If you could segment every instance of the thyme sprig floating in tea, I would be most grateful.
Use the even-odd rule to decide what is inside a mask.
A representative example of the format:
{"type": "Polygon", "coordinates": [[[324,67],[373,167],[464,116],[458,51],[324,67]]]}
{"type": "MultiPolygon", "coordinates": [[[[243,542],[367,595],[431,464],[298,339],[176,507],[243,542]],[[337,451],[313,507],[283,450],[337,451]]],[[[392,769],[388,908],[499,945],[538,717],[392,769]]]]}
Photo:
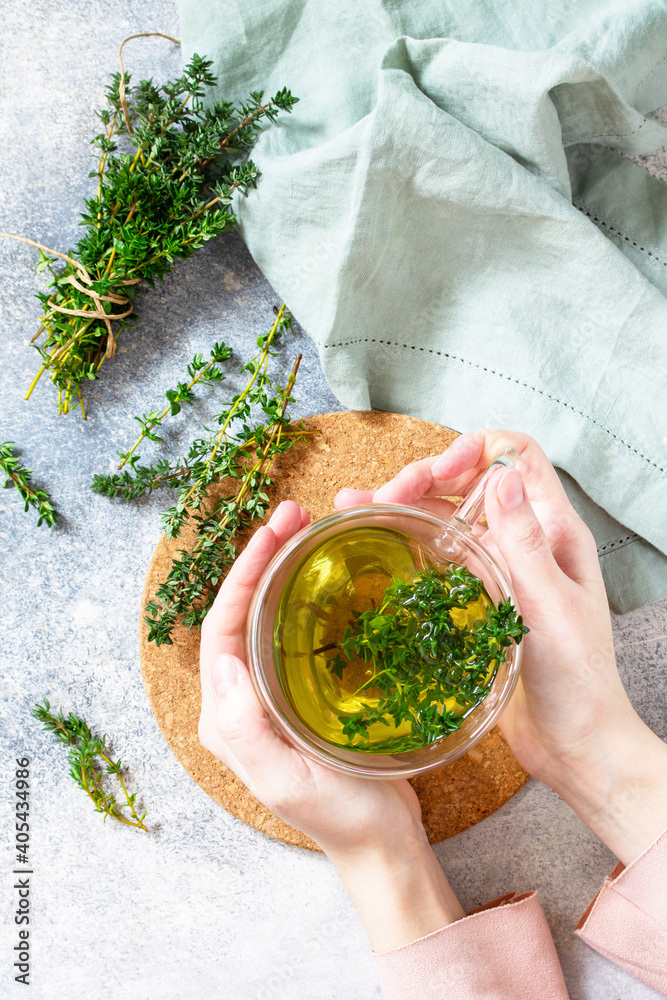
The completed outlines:
{"type": "Polygon", "coordinates": [[[107,746],[107,736],[94,733],[83,719],[71,712],[66,717],[61,709],[56,713],[51,711],[49,700],[45,699],[43,704],[35,704],[31,714],[42,723],[43,729],[54,734],[57,741],[69,747],[67,755],[70,766],[70,773],[80,788],[85,791],[95,805],[95,811],[111,817],[121,823],[147,831],[144,821],[146,813],[138,814],[136,808],[136,793],[129,793],[123,777],[121,760],[114,761],[107,746]],[[116,775],[126,801],[119,803],[114,794],[104,787],[105,776],[116,775]]]}
{"type": "MultiPolygon", "coordinates": [[[[411,724],[411,735],[388,740],[385,749],[394,752],[428,744],[461,728],[463,717],[487,695],[505,649],[529,631],[509,600],[487,607],[485,618],[475,621],[472,627],[462,621],[469,606],[483,594],[483,583],[464,566],[449,566],[445,570],[429,569],[421,572],[414,583],[395,582],[386,590],[382,604],[362,612],[352,611],[354,622],[339,641],[330,645],[336,651],[326,662],[330,672],[341,680],[355,656],[370,664],[372,673],[353,694],[367,693],[376,704],[365,704],[360,711],[339,717],[345,737],[359,749],[368,748],[368,728],[375,723],[389,725],[388,716],[397,727],[406,722],[411,724]]],[[[319,655],[330,651],[329,647],[314,651],[319,655]]]]}
{"type": "Polygon", "coordinates": [[[48,492],[32,485],[33,472],[24,466],[16,456],[16,445],[11,441],[5,441],[0,446],[0,470],[5,476],[4,487],[14,486],[24,502],[24,511],[28,511],[31,506],[38,512],[38,526],[44,523],[51,527],[55,525],[59,516],[58,512],[52,502],[48,492]]]}
{"type": "Polygon", "coordinates": [[[114,74],[106,93],[107,107],[97,112],[104,130],[91,140],[100,160],[90,176],[97,179],[97,193],[86,201],[81,223],[86,229],[76,248],[65,254],[22,236],[0,233],[38,248],[37,271],[50,273],[49,291],[38,295],[43,307],[40,328],[33,339],[42,362],[25,398],[47,371],[58,392],[58,412],[65,413],[78,404],[85,419],[81,385],[96,378],[105,359],[114,357],[118,336],[128,322],[137,319],[133,304],[141,282],[152,287],[170,271],[176,259],[190,257],[208,241],[231,228],[236,220],[230,204],[235,190],[245,194],[258,178],[256,164],[245,158],[264,124],[275,121],[280,112],[290,112],[297,99],[285,88],[266,101],[259,90],[239,104],[219,99],[205,108],[201,99],[218,81],[211,71],[212,62],[195,54],[179,77],[160,86],[147,79],[132,87],[121,60],[122,44],[119,53],[121,71],[114,74]]]}
{"type": "Polygon", "coordinates": [[[143,438],[160,441],[154,430],[184,402],[191,403],[194,384],[203,380],[222,382],[225,377],[218,364],[231,354],[225,344],[216,345],[206,366],[198,355],[188,369],[189,381],[166,393],[170,406],[161,411],[151,411],[139,418],[143,435],[127,453],[119,452],[122,471],[109,475],[95,475],[92,488],[96,493],[131,501],[160,487],[177,491],[177,503],[161,515],[166,538],[178,537],[187,522],[195,528],[196,541],[190,550],[179,549],[167,575],[146,607],[147,639],[159,645],[172,643],[172,630],[179,621],[188,628],[200,626],[214,598],[221,579],[236,556],[235,540],[237,533],[253,521],[264,517],[269,499],[266,491],[272,482],[269,473],[273,460],[308,433],[301,428],[291,428],[287,411],[301,356],[283,387],[274,382],[269,372],[269,360],[280,353],[273,349],[278,335],[292,328],[291,316],[283,303],[268,333],[257,338],[258,353],[239,369],[249,377],[247,383],[211,421],[218,427],[192,442],[186,455],[173,463],[164,458],[143,467],[135,449],[143,438]],[[214,485],[226,479],[237,481],[237,489],[213,500],[210,493],[214,485]],[[264,418],[257,422],[257,410],[264,418]]]}

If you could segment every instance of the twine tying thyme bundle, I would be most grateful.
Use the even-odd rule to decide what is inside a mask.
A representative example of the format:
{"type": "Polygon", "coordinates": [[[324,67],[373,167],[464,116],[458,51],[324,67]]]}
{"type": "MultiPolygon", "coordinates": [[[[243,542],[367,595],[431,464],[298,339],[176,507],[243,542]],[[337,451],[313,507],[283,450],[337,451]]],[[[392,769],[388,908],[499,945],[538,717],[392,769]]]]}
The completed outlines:
{"type": "MultiPolygon", "coordinates": [[[[28,237],[1,234],[39,249],[38,271],[50,271],[52,292],[38,294],[44,306],[41,326],[33,341],[45,334],[43,343],[36,346],[43,362],[27,393],[28,397],[46,370],[57,389],[60,414],[79,404],[85,419],[81,385],[97,376],[105,359],[114,357],[117,339],[127,320],[135,318],[133,303],[141,281],[151,285],[170,271],[176,258],[187,258],[210,239],[229,229],[237,221],[230,207],[234,191],[246,192],[258,179],[258,169],[246,156],[263,124],[275,121],[280,111],[290,112],[297,100],[284,88],[264,103],[262,92],[252,92],[244,104],[218,100],[205,107],[201,99],[218,81],[210,71],[213,62],[194,55],[180,77],[159,87],[147,79],[132,87],[122,59],[123,48],[130,39],[155,35],[180,43],[159,31],[130,35],[119,47],[120,72],[115,73],[106,94],[108,107],[96,112],[104,128],[91,142],[99,153],[96,196],[86,201],[85,234],[73,252],[55,251],[28,237]],[[118,151],[117,140],[124,135],[135,155],[118,151]]],[[[274,384],[267,371],[278,334],[291,328],[291,318],[283,303],[268,334],[258,339],[260,353],[239,368],[250,375],[247,387],[217,414],[218,431],[193,441],[186,456],[174,466],[162,458],[150,467],[140,466],[136,448],[145,440],[160,441],[155,429],[194,400],[195,387],[225,380],[220,365],[232,355],[225,343],[215,344],[206,362],[197,354],[188,367],[188,379],[166,392],[168,407],[138,417],[142,432],[136,443],[123,455],[116,476],[94,476],[93,491],[130,501],[161,487],[175,490],[179,501],[161,517],[167,538],[177,537],[186,521],[194,522],[197,537],[193,552],[181,551],[148,609],[149,639],[169,644],[175,623],[199,626],[212,602],[218,582],[235,555],[235,533],[252,519],[263,517],[268,501],[269,470],[274,458],[303,434],[288,427],[287,411],[300,357],[284,387],[274,384]],[[239,491],[210,502],[210,487],[226,478],[239,480],[239,491]],[[256,408],[262,409],[265,420],[251,427],[256,408]]],[[[29,470],[20,472],[12,453],[8,451],[4,468],[28,505],[39,505],[41,520],[53,523],[56,514],[46,494],[40,496],[28,486],[29,470]]]]}

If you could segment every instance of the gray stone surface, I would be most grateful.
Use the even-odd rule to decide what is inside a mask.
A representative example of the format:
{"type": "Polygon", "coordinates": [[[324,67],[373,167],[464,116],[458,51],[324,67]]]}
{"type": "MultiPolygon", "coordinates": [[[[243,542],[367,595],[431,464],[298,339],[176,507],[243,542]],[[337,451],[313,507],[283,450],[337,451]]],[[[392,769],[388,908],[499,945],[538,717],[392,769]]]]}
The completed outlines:
{"type": "MultiPolygon", "coordinates": [[[[1,906],[0,997],[22,995],[12,980],[13,915],[10,786],[15,754],[32,758],[33,987],[34,1000],[106,1000],[126,996],[142,1000],[369,1000],[380,997],[365,935],[334,871],[324,858],[275,843],[228,816],[191,781],[164,742],[148,706],[141,679],[136,635],[143,578],[158,535],[159,498],[126,508],[89,493],[91,473],[111,468],[114,451],[133,440],[133,414],[154,403],[181,372],[191,353],[222,337],[244,356],[268,322],[275,297],[237,237],[212,244],[139,301],[140,327],[124,335],[120,354],[87,393],[89,420],[56,417],[54,394],[44,382],[28,405],[22,401],[38,360],[28,343],[36,328],[37,304],[31,296],[41,288],[31,249],[1,241],[0,436],[19,441],[24,461],[51,490],[65,520],[57,532],[37,527],[33,516],[24,514],[12,490],[0,493],[2,613],[0,620],[0,741],[5,805],[0,808],[1,906]],[[156,832],[149,836],[103,821],[67,775],[63,753],[29,716],[30,705],[45,696],[113,735],[114,749],[128,764],[156,832]]],[[[66,250],[77,238],[77,215],[89,187],[87,142],[120,39],[136,31],[155,29],[178,34],[175,8],[165,0],[109,0],[105,3],[5,0],[0,78],[0,227],[66,250]]],[[[656,995],[572,938],[572,928],[615,860],[552,792],[532,781],[512,802],[476,828],[437,847],[437,852],[466,908],[513,889],[538,888],[561,955],[572,1000],[645,1000],[656,995]]],[[[638,710],[663,737],[667,736],[664,678],[667,647],[667,602],[615,621],[620,666],[638,710]]],[[[298,414],[336,409],[310,344],[298,331],[285,349],[284,371],[298,349],[306,354],[298,389],[298,414]]],[[[150,39],[131,43],[126,52],[132,73],[163,78],[179,68],[179,54],[168,42],[150,39]]],[[[177,452],[187,421],[177,417],[166,446],[177,452]]],[[[200,416],[212,411],[211,393],[197,406],[200,416]]]]}

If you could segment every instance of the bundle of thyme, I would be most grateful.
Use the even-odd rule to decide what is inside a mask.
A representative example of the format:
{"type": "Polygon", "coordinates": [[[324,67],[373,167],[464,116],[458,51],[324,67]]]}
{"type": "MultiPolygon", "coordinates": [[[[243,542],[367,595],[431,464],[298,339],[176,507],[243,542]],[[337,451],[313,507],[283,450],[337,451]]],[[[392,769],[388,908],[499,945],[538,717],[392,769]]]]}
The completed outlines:
{"type": "Polygon", "coordinates": [[[61,708],[57,714],[51,712],[49,701],[45,699],[43,704],[35,704],[31,714],[43,724],[43,729],[54,734],[57,741],[69,747],[67,756],[70,766],[70,773],[80,788],[88,794],[95,806],[95,810],[124,824],[147,831],[144,821],[147,812],[138,815],[135,805],[136,793],[129,794],[122,775],[121,759],[114,761],[106,744],[107,737],[92,732],[84,720],[72,713],[65,717],[61,708]],[[105,789],[103,783],[105,775],[116,775],[125,798],[125,803],[119,804],[113,793],[105,789]],[[122,810],[129,810],[129,815],[124,814],[122,810]]]}
{"type": "Polygon", "coordinates": [[[161,515],[166,538],[178,537],[187,521],[194,525],[196,540],[191,550],[178,549],[168,574],[145,609],[149,640],[159,645],[172,643],[172,630],[179,621],[188,628],[200,626],[214,598],[221,579],[236,556],[235,535],[254,520],[264,518],[269,499],[266,490],[272,481],[268,474],[274,459],[307,434],[302,428],[291,428],[287,411],[300,360],[300,355],[284,387],[274,383],[268,369],[277,336],[292,327],[291,317],[283,303],[268,333],[257,338],[258,353],[239,369],[249,377],[246,385],[212,420],[218,427],[192,442],[186,455],[174,463],[162,458],[151,465],[142,466],[136,450],[142,439],[160,441],[156,431],[165,418],[193,400],[194,385],[205,382],[222,382],[225,377],[219,365],[232,354],[224,344],[215,345],[207,363],[198,355],[188,369],[189,380],[166,392],[168,406],[137,418],[142,429],[140,437],[126,453],[117,452],[121,460],[118,473],[95,476],[91,488],[99,494],[130,501],[162,487],[176,491],[177,503],[161,515]],[[235,489],[212,501],[211,488],[225,479],[238,483],[235,489]],[[258,409],[264,418],[252,423],[258,409]]]}
{"type": "MultiPolygon", "coordinates": [[[[472,628],[457,626],[452,611],[465,610],[483,594],[483,583],[464,566],[449,566],[444,572],[437,569],[424,570],[413,583],[394,582],[385,592],[382,605],[360,612],[352,611],[355,625],[348,627],[341,641],[314,652],[322,653],[335,648],[335,654],[326,661],[330,672],[340,679],[354,658],[360,658],[373,667],[373,673],[353,694],[380,692],[375,705],[367,705],[360,711],[339,717],[344,734],[356,749],[369,749],[368,728],[375,723],[389,724],[388,717],[399,727],[404,721],[411,724],[410,735],[386,740],[381,747],[388,752],[395,752],[429,744],[459,729],[464,716],[487,695],[505,649],[514,641],[518,644],[528,629],[509,600],[487,608],[486,617],[475,622],[472,628]],[[444,710],[444,704],[453,697],[461,710],[444,710]]],[[[372,749],[377,752],[379,745],[374,743],[372,749]]]]}
{"type": "Polygon", "coordinates": [[[31,506],[38,511],[38,526],[44,523],[51,527],[56,524],[59,514],[55,508],[48,493],[31,485],[33,472],[22,464],[15,454],[16,449],[13,441],[5,441],[0,446],[0,470],[6,477],[4,487],[14,486],[24,502],[24,510],[27,512],[31,506]]]}
{"type": "Polygon", "coordinates": [[[86,229],[75,250],[65,254],[15,234],[0,234],[35,246],[40,252],[37,270],[50,272],[49,292],[37,295],[43,306],[41,325],[33,340],[44,338],[36,347],[42,363],[27,393],[27,399],[42,375],[47,371],[58,392],[58,411],[65,414],[78,403],[85,418],[81,386],[87,380],[96,379],[105,359],[114,357],[118,335],[128,322],[137,318],[133,306],[140,282],[152,286],[172,269],[175,259],[189,257],[207,241],[232,227],[236,220],[230,206],[234,191],[246,192],[259,176],[254,162],[244,159],[263,124],[274,121],[280,111],[290,112],[296,100],[285,88],[265,102],[261,92],[251,92],[248,101],[237,105],[221,99],[204,108],[201,97],[218,82],[210,70],[213,62],[194,55],[180,77],[159,87],[147,79],[132,87],[122,64],[123,41],[118,54],[122,70],[114,75],[106,93],[108,107],[96,112],[104,128],[92,141],[100,161],[90,176],[97,179],[97,194],[88,200],[81,220],[86,229]],[[53,265],[65,261],[58,271],[53,265]]]}

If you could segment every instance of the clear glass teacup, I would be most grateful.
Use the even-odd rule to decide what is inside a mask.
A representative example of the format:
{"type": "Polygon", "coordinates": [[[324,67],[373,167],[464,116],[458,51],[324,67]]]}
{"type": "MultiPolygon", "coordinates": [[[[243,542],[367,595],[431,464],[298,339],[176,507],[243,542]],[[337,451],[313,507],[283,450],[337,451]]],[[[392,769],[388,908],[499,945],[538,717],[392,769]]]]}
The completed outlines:
{"type": "Polygon", "coordinates": [[[488,693],[463,719],[458,730],[425,746],[396,752],[372,752],[339,745],[321,737],[304,720],[289,695],[276,642],[276,624],[284,592],[306,559],[336,535],[357,528],[396,532],[427,548],[436,566],[465,565],[471,573],[482,580],[486,593],[495,606],[509,599],[519,613],[515,595],[508,577],[497,561],[471,530],[483,512],[484,494],[488,479],[498,466],[513,466],[519,457],[513,447],[504,449],[470,489],[460,505],[448,519],[420,509],[392,504],[367,504],[336,512],[317,521],[298,532],[278,551],[266,569],[255,590],[248,618],[247,633],[248,665],[256,691],[275,730],[298,750],[320,763],[345,773],[374,778],[411,777],[448,764],[470,750],[495,724],[510,699],[519,677],[523,646],[513,641],[498,665],[488,693]]]}

